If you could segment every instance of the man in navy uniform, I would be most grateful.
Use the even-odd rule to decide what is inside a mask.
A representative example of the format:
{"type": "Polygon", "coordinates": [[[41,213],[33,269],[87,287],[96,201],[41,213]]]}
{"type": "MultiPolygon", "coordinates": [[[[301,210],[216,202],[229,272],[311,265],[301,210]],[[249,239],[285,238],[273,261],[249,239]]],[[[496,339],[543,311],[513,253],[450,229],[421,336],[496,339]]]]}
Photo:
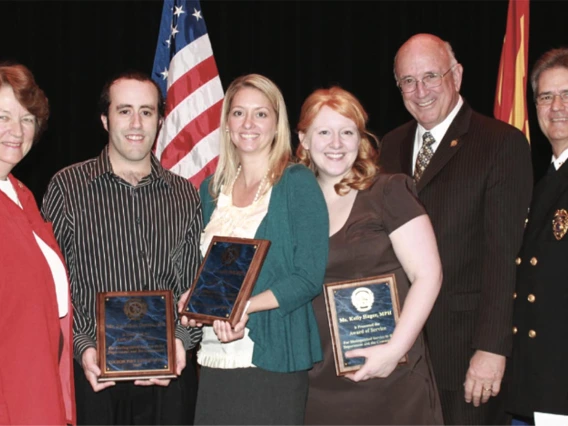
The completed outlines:
{"type": "Polygon", "coordinates": [[[540,128],[551,144],[553,155],[547,174],[536,184],[520,253],[517,259],[517,284],[514,296],[513,343],[513,354],[507,369],[507,375],[511,377],[511,388],[507,407],[516,416],[532,424],[535,411],[568,415],[568,269],[566,265],[568,258],[568,168],[565,163],[568,156],[568,48],[549,50],[536,62],[531,75],[531,83],[534,94],[540,128]]]}

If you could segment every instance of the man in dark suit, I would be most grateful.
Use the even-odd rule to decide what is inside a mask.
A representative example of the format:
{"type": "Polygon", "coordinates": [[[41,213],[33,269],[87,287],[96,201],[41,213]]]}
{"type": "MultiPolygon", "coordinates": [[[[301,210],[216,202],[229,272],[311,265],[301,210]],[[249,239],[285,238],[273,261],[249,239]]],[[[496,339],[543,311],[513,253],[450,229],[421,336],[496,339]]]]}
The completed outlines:
{"type": "Polygon", "coordinates": [[[504,409],[504,399],[500,391],[506,356],[510,355],[512,343],[512,310],[515,281],[515,259],[521,243],[523,227],[531,195],[532,175],[530,150],[526,139],[520,131],[504,123],[475,113],[460,95],[463,68],[456,60],[450,45],[433,35],[420,34],[412,37],[399,49],[394,62],[395,77],[407,109],[414,119],[386,135],[382,142],[381,163],[385,172],[401,172],[414,176],[419,197],[429,213],[437,238],[444,274],[442,289],[426,326],[426,331],[446,424],[507,424],[510,420],[504,409]]]}
{"type": "Polygon", "coordinates": [[[540,128],[551,144],[553,155],[549,171],[536,185],[521,250],[516,262],[518,266],[516,295],[514,304],[513,355],[507,367],[507,377],[511,377],[511,388],[508,407],[516,416],[527,419],[530,424],[535,411],[568,415],[568,269],[566,265],[568,254],[568,168],[566,164],[568,156],[568,48],[551,50],[543,55],[536,63],[531,75],[531,80],[540,128]]]}

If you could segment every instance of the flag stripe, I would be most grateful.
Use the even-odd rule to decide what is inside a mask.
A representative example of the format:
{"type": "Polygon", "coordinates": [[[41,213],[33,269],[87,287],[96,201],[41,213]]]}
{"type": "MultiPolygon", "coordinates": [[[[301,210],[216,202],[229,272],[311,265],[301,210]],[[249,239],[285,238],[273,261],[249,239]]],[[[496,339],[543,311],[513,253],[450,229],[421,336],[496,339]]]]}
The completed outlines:
{"type": "Polygon", "coordinates": [[[169,90],[166,105],[166,113],[170,112],[186,98],[200,87],[218,76],[216,65],[214,58],[211,55],[210,57],[201,62],[189,71],[184,74],[171,85],[169,90]]]}
{"type": "Polygon", "coordinates": [[[161,22],[152,75],[166,96],[166,115],[155,148],[155,153],[164,167],[188,179],[195,185],[199,185],[203,178],[215,171],[219,149],[219,127],[222,101],[224,96],[206,27],[198,0],[164,0],[161,22]]]}
{"type": "Polygon", "coordinates": [[[219,102],[205,111],[193,120],[188,123],[170,142],[163,150],[161,158],[161,162],[165,168],[170,168],[181,161],[191,150],[192,142],[188,137],[202,141],[192,148],[194,149],[209,135],[219,127],[219,123],[214,121],[219,117],[222,105],[222,101],[219,102]]]}
{"type": "MultiPolygon", "coordinates": [[[[219,78],[216,78],[206,83],[187,97],[172,110],[166,117],[159,136],[157,151],[161,155],[166,145],[176,138],[179,133],[183,131],[190,118],[194,119],[223,99],[224,96],[219,78]]],[[[210,132],[220,125],[220,115],[210,122],[212,127],[209,131],[210,132]]],[[[199,138],[189,140],[198,142],[199,138]]]]}
{"type": "Polygon", "coordinates": [[[168,87],[170,87],[189,70],[193,68],[203,61],[214,55],[212,49],[207,33],[193,42],[177,52],[173,57],[170,63],[168,78],[168,87]]]}
{"type": "Polygon", "coordinates": [[[208,176],[214,173],[217,166],[218,160],[218,156],[217,156],[210,162],[200,171],[195,175],[189,179],[195,186],[199,186],[202,181],[208,176]]]}
{"type": "Polygon", "coordinates": [[[186,177],[190,178],[198,174],[201,168],[205,166],[218,156],[218,151],[211,148],[217,146],[211,142],[218,141],[219,135],[219,131],[218,129],[199,142],[190,152],[171,168],[172,171],[181,170],[186,170],[186,177]]]}

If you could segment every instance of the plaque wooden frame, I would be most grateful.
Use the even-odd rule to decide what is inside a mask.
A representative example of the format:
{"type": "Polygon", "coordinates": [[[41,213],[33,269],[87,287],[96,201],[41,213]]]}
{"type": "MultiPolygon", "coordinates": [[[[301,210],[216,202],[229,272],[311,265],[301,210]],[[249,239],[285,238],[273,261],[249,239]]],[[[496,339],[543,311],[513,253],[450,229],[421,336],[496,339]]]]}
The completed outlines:
{"type": "Polygon", "coordinates": [[[214,236],[212,239],[195,279],[192,284],[191,289],[186,302],[180,314],[192,319],[201,324],[210,325],[216,320],[222,320],[227,321],[234,327],[238,323],[242,316],[248,300],[249,299],[271,244],[270,240],[228,237],[214,236]],[[240,288],[232,309],[230,315],[223,317],[194,312],[188,312],[188,306],[191,304],[203,272],[212,249],[218,243],[241,244],[252,245],[256,246],[256,249],[240,288]]]}
{"type": "MultiPolygon", "coordinates": [[[[328,283],[324,285],[324,296],[330,330],[336,373],[337,376],[343,376],[361,369],[362,365],[347,366],[343,354],[341,338],[339,334],[339,325],[337,313],[337,308],[334,295],[334,290],[363,287],[373,284],[385,284],[389,287],[392,304],[392,313],[394,320],[395,326],[398,321],[400,309],[400,304],[396,282],[395,274],[386,274],[384,275],[365,278],[328,283]]],[[[406,354],[398,363],[403,364],[409,361],[406,354]]],[[[374,313],[369,310],[369,314],[374,313]]]]}
{"type": "Polygon", "coordinates": [[[101,374],[98,379],[99,382],[114,381],[129,381],[154,378],[161,379],[173,378],[177,377],[175,370],[176,363],[175,344],[173,295],[171,290],[160,290],[156,291],[111,292],[103,292],[97,293],[97,303],[96,307],[97,315],[97,345],[98,365],[101,371],[101,374]],[[118,371],[112,371],[107,369],[107,360],[106,319],[106,310],[103,308],[107,299],[117,297],[129,297],[134,299],[142,296],[156,296],[164,299],[166,312],[165,317],[166,328],[167,364],[163,369],[137,369],[118,371]]]}

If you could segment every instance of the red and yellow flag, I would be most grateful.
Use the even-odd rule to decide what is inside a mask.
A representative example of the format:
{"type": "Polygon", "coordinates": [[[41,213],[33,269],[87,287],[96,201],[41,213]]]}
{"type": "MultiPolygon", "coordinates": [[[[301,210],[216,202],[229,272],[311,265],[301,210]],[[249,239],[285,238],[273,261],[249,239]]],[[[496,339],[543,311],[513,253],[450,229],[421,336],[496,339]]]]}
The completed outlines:
{"type": "Polygon", "coordinates": [[[529,134],[526,94],[528,75],[528,47],[529,25],[529,0],[509,0],[506,33],[504,39],[500,62],[494,110],[494,117],[508,123],[520,129],[530,141],[529,134]]]}

